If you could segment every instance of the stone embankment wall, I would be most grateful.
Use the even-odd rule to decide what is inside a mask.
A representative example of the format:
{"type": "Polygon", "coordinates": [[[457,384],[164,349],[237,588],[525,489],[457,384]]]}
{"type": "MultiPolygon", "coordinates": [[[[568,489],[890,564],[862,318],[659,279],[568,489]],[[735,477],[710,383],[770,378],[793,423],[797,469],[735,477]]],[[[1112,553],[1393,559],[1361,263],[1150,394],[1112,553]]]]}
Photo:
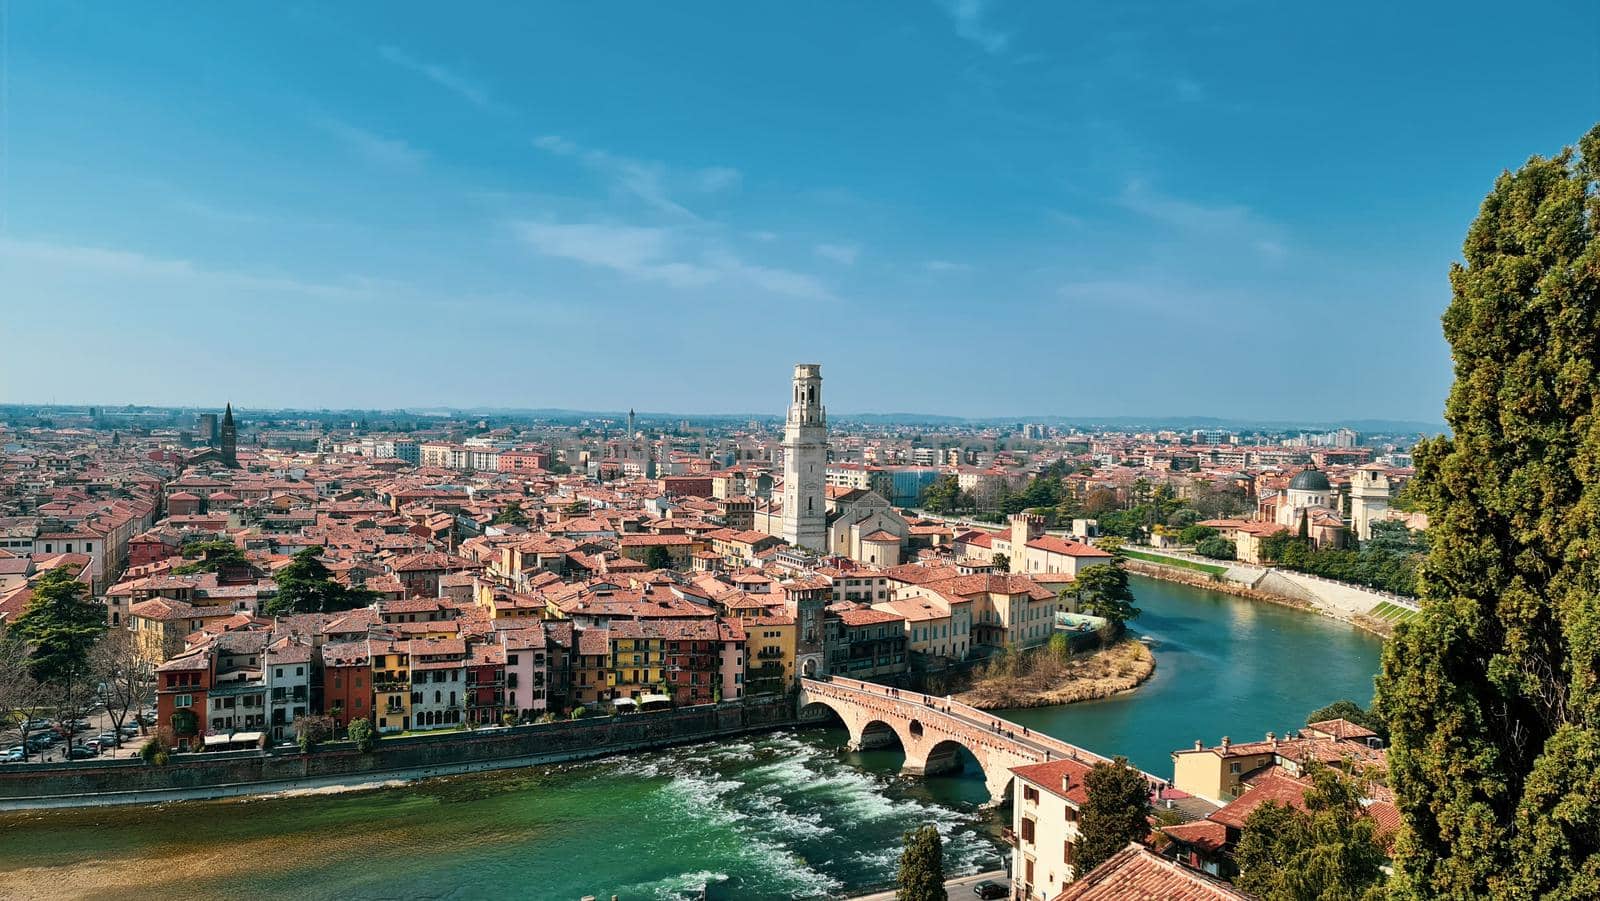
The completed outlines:
{"type": "Polygon", "coordinates": [[[1415,608],[1415,602],[1360,587],[1275,568],[1261,571],[1261,575],[1248,584],[1233,581],[1232,572],[1216,578],[1192,570],[1124,558],[1124,566],[1131,572],[1251,599],[1315,612],[1350,623],[1360,629],[1385,637],[1392,633],[1393,623],[1372,615],[1373,610],[1382,602],[1415,608]]]}
{"type": "Polygon", "coordinates": [[[381,740],[371,753],[363,753],[347,742],[329,743],[310,754],[246,751],[177,755],[165,766],[150,766],[137,758],[52,764],[0,764],[0,810],[104,805],[237,796],[288,790],[361,784],[557,762],[629,750],[693,742],[794,724],[794,698],[777,696],[674,710],[468,732],[457,731],[381,740]]]}
{"type": "Polygon", "coordinates": [[[1250,599],[1303,609],[1310,609],[1312,605],[1309,600],[1302,597],[1284,595],[1254,588],[1223,578],[1213,578],[1205,574],[1190,570],[1129,559],[1124,559],[1124,566],[1130,572],[1250,599]]]}

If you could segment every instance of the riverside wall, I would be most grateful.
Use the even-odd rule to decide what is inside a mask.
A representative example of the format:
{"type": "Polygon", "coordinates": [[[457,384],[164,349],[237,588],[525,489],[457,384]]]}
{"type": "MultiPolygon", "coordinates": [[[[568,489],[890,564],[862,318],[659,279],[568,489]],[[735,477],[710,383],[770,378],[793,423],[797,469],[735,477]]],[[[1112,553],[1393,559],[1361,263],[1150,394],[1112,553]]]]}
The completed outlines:
{"type": "Polygon", "coordinates": [[[244,751],[174,755],[166,766],[149,765],[138,759],[0,765],[0,810],[98,806],[226,797],[341,786],[353,786],[482,770],[554,763],[623,751],[690,743],[795,724],[794,698],[784,695],[663,711],[464,732],[458,731],[380,740],[371,752],[361,752],[348,742],[328,742],[312,753],[244,751]]]}

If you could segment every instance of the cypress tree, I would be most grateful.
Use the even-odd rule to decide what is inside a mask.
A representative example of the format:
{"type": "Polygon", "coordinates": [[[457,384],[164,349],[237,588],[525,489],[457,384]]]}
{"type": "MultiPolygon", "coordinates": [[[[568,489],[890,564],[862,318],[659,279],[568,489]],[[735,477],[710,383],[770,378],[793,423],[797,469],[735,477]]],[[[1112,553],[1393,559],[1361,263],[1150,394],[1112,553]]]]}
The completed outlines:
{"type": "Polygon", "coordinates": [[[1414,898],[1600,898],[1600,545],[1600,374],[1600,191],[1600,126],[1571,149],[1500,175],[1466,237],[1463,262],[1451,268],[1452,301],[1442,321],[1454,355],[1455,379],[1445,410],[1452,433],[1417,447],[1417,493],[1431,518],[1431,550],[1422,574],[1423,614],[1400,628],[1384,650],[1377,702],[1391,732],[1390,770],[1404,824],[1396,852],[1398,894],[1414,898]]]}
{"type": "Polygon", "coordinates": [[[898,901],[946,901],[942,839],[935,827],[928,825],[904,833],[904,848],[896,879],[898,901]]]}

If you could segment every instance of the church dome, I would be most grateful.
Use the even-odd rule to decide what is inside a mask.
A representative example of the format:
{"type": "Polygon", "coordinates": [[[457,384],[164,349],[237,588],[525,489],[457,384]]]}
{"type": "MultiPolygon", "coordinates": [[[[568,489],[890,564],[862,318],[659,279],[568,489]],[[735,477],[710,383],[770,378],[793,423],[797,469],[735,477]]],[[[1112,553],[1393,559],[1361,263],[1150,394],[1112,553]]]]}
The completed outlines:
{"type": "Polygon", "coordinates": [[[1289,485],[1289,490],[1310,491],[1331,491],[1331,485],[1325,474],[1317,470],[1309,469],[1301,472],[1294,476],[1289,485]]]}

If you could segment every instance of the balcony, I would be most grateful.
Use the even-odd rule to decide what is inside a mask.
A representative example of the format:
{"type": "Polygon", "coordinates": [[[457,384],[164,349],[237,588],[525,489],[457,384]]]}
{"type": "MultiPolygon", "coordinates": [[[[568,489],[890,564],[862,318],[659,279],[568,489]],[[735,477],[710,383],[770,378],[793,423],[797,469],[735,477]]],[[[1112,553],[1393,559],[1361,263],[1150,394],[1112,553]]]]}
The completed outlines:
{"type": "Polygon", "coordinates": [[[1020,843],[1014,830],[1010,827],[1002,827],[1002,837],[1005,842],[1016,848],[1020,843]]]}

